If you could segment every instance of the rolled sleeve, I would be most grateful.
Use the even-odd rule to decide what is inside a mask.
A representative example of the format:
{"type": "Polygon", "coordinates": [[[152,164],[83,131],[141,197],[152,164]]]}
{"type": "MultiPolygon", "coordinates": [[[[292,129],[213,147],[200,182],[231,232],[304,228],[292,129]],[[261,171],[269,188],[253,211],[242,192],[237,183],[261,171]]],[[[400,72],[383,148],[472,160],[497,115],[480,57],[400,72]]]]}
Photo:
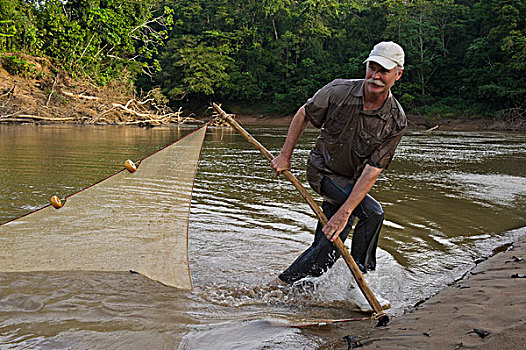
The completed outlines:
{"type": "Polygon", "coordinates": [[[389,165],[394,157],[395,151],[404,133],[405,129],[404,129],[384,140],[380,145],[371,155],[367,163],[372,166],[377,168],[386,169],[389,165]]]}
{"type": "Polygon", "coordinates": [[[333,85],[334,81],[333,81],[322,88],[315,93],[313,97],[309,98],[306,103],[305,106],[306,115],[308,119],[315,127],[320,128],[322,127],[326,119],[329,108],[331,95],[332,95],[333,85]]]}

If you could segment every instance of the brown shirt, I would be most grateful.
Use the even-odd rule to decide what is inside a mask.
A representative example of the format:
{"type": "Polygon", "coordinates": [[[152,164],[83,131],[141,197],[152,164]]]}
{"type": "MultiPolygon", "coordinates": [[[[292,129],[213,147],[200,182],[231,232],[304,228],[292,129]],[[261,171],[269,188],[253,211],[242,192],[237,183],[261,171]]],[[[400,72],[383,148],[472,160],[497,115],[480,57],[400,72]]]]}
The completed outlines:
{"type": "Polygon", "coordinates": [[[315,127],[321,128],[321,133],[317,140],[315,147],[311,150],[307,166],[307,178],[312,188],[319,193],[323,175],[328,176],[342,186],[355,181],[359,178],[366,164],[379,168],[387,168],[393,157],[397,146],[405,130],[407,123],[405,113],[400,105],[390,92],[382,107],[374,111],[363,111],[363,93],[365,80],[361,79],[357,80],[336,79],[319,90],[305,105],[306,116],[315,127]]]}

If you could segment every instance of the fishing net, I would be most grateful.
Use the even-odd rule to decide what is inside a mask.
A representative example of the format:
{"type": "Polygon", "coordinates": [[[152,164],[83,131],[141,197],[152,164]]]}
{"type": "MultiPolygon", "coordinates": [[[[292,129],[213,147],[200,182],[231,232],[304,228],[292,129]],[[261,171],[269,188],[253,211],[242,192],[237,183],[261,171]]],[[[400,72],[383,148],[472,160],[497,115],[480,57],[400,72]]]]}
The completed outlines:
{"type": "Polygon", "coordinates": [[[61,208],[57,209],[50,205],[0,225],[0,271],[7,272],[51,271],[134,271],[167,285],[185,289],[192,289],[188,258],[188,223],[193,184],[207,127],[202,127],[159,151],[141,160],[137,170],[132,173],[125,169],[87,188],[67,197],[61,208]]]}

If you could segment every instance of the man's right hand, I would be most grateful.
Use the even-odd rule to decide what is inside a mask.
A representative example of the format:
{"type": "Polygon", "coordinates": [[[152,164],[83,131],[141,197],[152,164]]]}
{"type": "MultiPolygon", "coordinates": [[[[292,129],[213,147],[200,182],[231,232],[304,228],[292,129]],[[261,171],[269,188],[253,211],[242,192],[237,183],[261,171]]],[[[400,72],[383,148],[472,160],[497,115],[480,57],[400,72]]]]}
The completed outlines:
{"type": "Polygon", "coordinates": [[[305,129],[307,122],[306,114],[304,106],[301,106],[293,118],[289,127],[288,133],[282,149],[279,156],[278,156],[271,161],[271,166],[275,172],[278,177],[283,171],[291,169],[290,159],[292,155],[294,147],[295,147],[298,140],[305,129]]]}
{"type": "Polygon", "coordinates": [[[277,177],[279,177],[284,170],[290,170],[291,166],[290,159],[281,154],[280,155],[274,158],[271,162],[271,166],[275,172],[277,177]]]}

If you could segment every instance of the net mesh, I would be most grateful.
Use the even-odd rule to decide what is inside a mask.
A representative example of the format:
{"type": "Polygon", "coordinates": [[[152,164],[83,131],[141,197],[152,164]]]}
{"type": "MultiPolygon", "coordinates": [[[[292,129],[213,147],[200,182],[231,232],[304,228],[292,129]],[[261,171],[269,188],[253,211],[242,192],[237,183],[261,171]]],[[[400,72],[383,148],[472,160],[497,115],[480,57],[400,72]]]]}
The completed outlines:
{"type": "Polygon", "coordinates": [[[207,127],[202,127],[141,161],[135,173],[123,170],[87,188],[67,197],[62,208],[56,209],[50,205],[21,217],[0,225],[0,272],[69,271],[75,270],[94,271],[134,271],[167,285],[183,289],[192,289],[188,258],[188,223],[193,184],[207,127]]]}

